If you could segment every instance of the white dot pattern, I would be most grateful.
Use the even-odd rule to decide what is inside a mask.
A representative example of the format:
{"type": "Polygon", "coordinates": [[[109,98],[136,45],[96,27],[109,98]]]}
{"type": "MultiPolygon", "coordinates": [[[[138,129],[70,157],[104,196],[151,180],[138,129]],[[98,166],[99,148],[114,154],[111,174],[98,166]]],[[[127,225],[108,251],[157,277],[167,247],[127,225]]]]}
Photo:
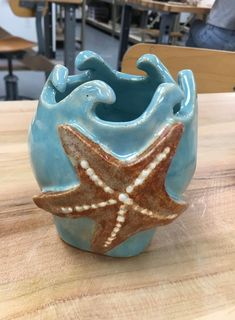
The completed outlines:
{"type": "MultiPolygon", "coordinates": [[[[130,195],[134,190],[138,186],[142,185],[152,172],[162,161],[166,159],[170,151],[170,147],[166,147],[162,152],[158,154],[155,158],[145,169],[141,171],[137,178],[133,182],[133,183],[126,187],[126,193],[119,193],[117,198],[119,200],[111,199],[99,203],[95,203],[90,205],[86,204],[80,206],[70,207],[61,207],[61,212],[65,214],[69,214],[74,211],[81,212],[92,209],[103,208],[107,206],[113,205],[118,203],[118,200],[122,203],[119,208],[117,215],[116,222],[110,235],[104,243],[104,247],[108,248],[116,238],[126,220],[126,214],[128,210],[128,207],[130,207],[141,214],[154,218],[163,219],[173,219],[178,216],[175,214],[164,216],[156,212],[154,212],[146,208],[143,208],[134,202],[130,195]]],[[[94,184],[102,188],[104,192],[112,194],[114,190],[103,182],[102,180],[89,165],[88,161],[83,159],[80,163],[81,168],[84,169],[87,175],[94,184]]]]}
{"type": "Polygon", "coordinates": [[[141,207],[137,205],[133,205],[134,203],[133,199],[130,198],[128,194],[132,193],[136,187],[142,185],[146,179],[156,167],[158,165],[164,160],[166,159],[170,151],[170,147],[166,147],[163,151],[162,153],[158,154],[154,160],[144,169],[134,181],[133,184],[130,185],[126,187],[126,192],[128,193],[120,193],[118,197],[119,201],[123,203],[125,205],[120,206],[120,211],[119,209],[116,221],[116,224],[112,232],[110,237],[107,240],[103,246],[108,247],[116,237],[117,234],[120,230],[122,225],[117,227],[117,223],[122,224],[125,222],[125,214],[127,211],[128,206],[132,206],[132,208],[136,211],[140,212],[142,214],[147,215],[150,217],[159,218],[159,219],[164,217],[162,216],[157,213],[153,213],[152,211],[145,208],[141,208],[141,207]]]}
{"type": "Polygon", "coordinates": [[[85,204],[81,206],[75,206],[74,208],[70,207],[61,207],[61,212],[64,213],[68,214],[74,212],[72,211],[80,212],[87,211],[87,210],[100,208],[113,205],[117,203],[117,200],[113,199],[109,199],[109,200],[105,202],[101,202],[96,204],[90,204],[92,205],[85,204]]]}
{"type": "Polygon", "coordinates": [[[154,160],[143,170],[131,185],[127,186],[126,191],[129,194],[133,192],[134,188],[143,184],[146,179],[156,167],[158,165],[164,160],[166,159],[170,151],[170,147],[166,147],[163,151],[162,153],[158,154],[154,160]]]}
{"type": "Polygon", "coordinates": [[[94,183],[96,185],[102,188],[106,193],[110,193],[110,194],[114,192],[113,189],[106,185],[98,175],[96,175],[95,171],[91,168],[87,160],[81,160],[80,163],[81,169],[82,167],[85,171],[87,175],[94,183]]]}
{"type": "Polygon", "coordinates": [[[133,208],[136,211],[140,212],[141,214],[149,216],[154,218],[163,219],[161,218],[168,219],[172,219],[178,216],[176,215],[178,214],[174,214],[166,216],[160,215],[160,214],[147,209],[148,208],[143,208],[138,205],[134,205],[133,208]]]}
{"type": "Polygon", "coordinates": [[[121,205],[117,215],[117,217],[115,226],[112,231],[111,234],[106,241],[104,245],[104,247],[108,247],[115,239],[122,226],[122,225],[125,221],[125,213],[127,212],[127,208],[126,205],[121,205]]]}

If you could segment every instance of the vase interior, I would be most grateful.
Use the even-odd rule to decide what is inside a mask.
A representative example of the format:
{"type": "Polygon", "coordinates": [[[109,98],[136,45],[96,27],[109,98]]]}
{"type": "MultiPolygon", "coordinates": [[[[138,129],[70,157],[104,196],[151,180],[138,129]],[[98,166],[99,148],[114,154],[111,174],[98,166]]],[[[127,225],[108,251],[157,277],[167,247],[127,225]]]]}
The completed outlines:
{"type": "MultiPolygon", "coordinates": [[[[108,84],[113,90],[116,97],[116,101],[112,105],[108,105],[103,103],[98,103],[95,109],[96,115],[101,119],[105,121],[116,122],[126,122],[131,121],[136,119],[143,114],[148,107],[157,88],[156,84],[152,84],[146,79],[142,77],[136,77],[132,79],[106,79],[101,78],[97,80],[101,80],[108,84]],[[133,81],[133,79],[138,79],[137,81],[133,81]]],[[[73,90],[77,88],[77,84],[73,83],[68,85],[66,90],[62,93],[58,91],[55,92],[55,102],[58,103],[70,94],[73,90]]]]}

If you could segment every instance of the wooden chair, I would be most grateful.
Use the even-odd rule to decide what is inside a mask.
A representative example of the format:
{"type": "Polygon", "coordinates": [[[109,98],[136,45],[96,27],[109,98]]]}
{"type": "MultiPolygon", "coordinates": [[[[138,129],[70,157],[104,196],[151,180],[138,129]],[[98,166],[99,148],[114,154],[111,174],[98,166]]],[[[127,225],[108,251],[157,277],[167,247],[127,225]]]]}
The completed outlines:
{"type": "Polygon", "coordinates": [[[4,78],[5,82],[6,92],[5,100],[17,100],[20,98],[18,94],[18,80],[17,76],[13,74],[13,69],[12,60],[15,55],[17,55],[21,54],[25,50],[31,48],[33,48],[36,44],[30,41],[26,40],[25,39],[13,36],[9,36],[0,40],[0,53],[7,59],[8,65],[8,73],[4,78]]]}
{"type": "Polygon", "coordinates": [[[178,72],[183,69],[191,69],[195,75],[198,93],[205,93],[226,92],[235,91],[235,52],[193,48],[174,46],[151,44],[138,44],[131,47],[125,54],[122,63],[122,71],[126,73],[135,74],[142,74],[144,73],[136,68],[136,60],[144,54],[148,53],[155,54],[164,64],[169,70],[173,77],[176,79],[178,72]]]}
{"type": "Polygon", "coordinates": [[[8,0],[8,2],[12,11],[16,16],[21,17],[35,17],[36,19],[36,28],[38,44],[38,52],[42,54],[46,53],[45,52],[45,46],[43,32],[42,21],[42,17],[46,15],[48,8],[48,4],[46,0],[8,0]]]}
{"type": "MultiPolygon", "coordinates": [[[[13,58],[22,58],[25,51],[31,49],[39,44],[27,40],[23,38],[14,36],[5,31],[6,30],[1,29],[0,36],[1,34],[0,43],[0,55],[7,59],[8,65],[8,74],[4,78],[5,82],[6,92],[5,100],[17,100],[25,97],[20,97],[18,94],[18,78],[13,73],[13,66],[12,62],[13,58]]],[[[35,17],[35,10],[28,8],[20,7],[19,2],[21,0],[9,0],[9,4],[12,10],[17,16],[26,17],[35,17]]],[[[37,33],[38,38],[41,36],[40,43],[43,43],[42,34],[39,27],[37,29],[37,33]]],[[[45,10],[42,6],[42,14],[45,14],[45,10]]],[[[39,46],[39,48],[43,46],[39,46]]]]}

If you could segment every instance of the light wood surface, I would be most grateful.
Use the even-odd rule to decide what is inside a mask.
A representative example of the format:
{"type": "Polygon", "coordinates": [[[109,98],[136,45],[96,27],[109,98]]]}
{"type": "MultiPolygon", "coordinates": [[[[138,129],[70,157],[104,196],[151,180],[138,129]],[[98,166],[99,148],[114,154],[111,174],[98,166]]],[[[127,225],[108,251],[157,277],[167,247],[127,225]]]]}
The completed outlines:
{"type": "MultiPolygon", "coordinates": [[[[177,3],[171,3],[152,0],[115,0],[116,4],[122,5],[126,4],[140,9],[146,10],[152,10],[177,13],[184,12],[186,12],[196,14],[205,15],[209,13],[211,9],[207,6],[195,6],[187,4],[177,3]]],[[[103,1],[101,0],[98,2],[104,2],[113,3],[113,1],[111,0],[107,0],[103,1]]],[[[50,0],[48,1],[52,1],[54,0],[50,0]]]]}
{"type": "Polygon", "coordinates": [[[198,92],[203,93],[226,92],[231,92],[235,90],[235,52],[224,51],[203,49],[181,47],[179,46],[173,46],[149,44],[138,44],[131,47],[126,53],[123,59],[122,66],[123,72],[134,74],[144,74],[136,68],[136,62],[143,54],[148,53],[155,54],[164,64],[169,70],[175,79],[180,70],[187,69],[191,69],[195,75],[198,91],[198,92]]]}
{"type": "Polygon", "coordinates": [[[118,259],[99,256],[80,251],[67,245],[58,238],[51,215],[42,211],[35,206],[30,198],[40,191],[32,174],[28,157],[27,138],[27,130],[37,103],[33,101],[8,102],[0,103],[0,180],[1,184],[0,201],[0,319],[8,320],[12,319],[31,320],[38,319],[125,320],[235,320],[235,224],[234,220],[235,206],[235,93],[199,95],[199,140],[197,172],[187,193],[187,197],[191,204],[187,211],[173,224],[158,229],[153,241],[147,252],[137,257],[126,259],[118,259]]]}
{"type": "Polygon", "coordinates": [[[47,0],[48,2],[60,4],[74,4],[81,5],[83,2],[83,0],[47,0]]]}
{"type": "Polygon", "coordinates": [[[26,40],[25,39],[13,36],[11,36],[7,38],[0,39],[0,53],[5,53],[22,51],[27,49],[35,47],[37,44],[33,42],[26,40]]]}
{"type": "Polygon", "coordinates": [[[145,9],[160,11],[168,12],[172,12],[176,13],[185,12],[197,14],[202,14],[204,15],[209,13],[210,12],[210,8],[201,6],[201,7],[194,6],[190,5],[177,4],[173,4],[165,2],[156,1],[148,0],[124,0],[125,3],[129,5],[134,6],[145,9]]]}

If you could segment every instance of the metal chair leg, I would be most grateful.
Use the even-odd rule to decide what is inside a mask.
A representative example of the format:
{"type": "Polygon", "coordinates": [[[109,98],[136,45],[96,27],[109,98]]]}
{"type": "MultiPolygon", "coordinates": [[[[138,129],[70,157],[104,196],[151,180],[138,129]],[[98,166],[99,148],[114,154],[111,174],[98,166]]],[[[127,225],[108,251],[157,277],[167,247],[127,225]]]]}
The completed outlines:
{"type": "Polygon", "coordinates": [[[8,66],[8,73],[4,78],[5,84],[6,96],[0,97],[0,100],[10,101],[17,100],[22,100],[24,99],[31,100],[31,98],[20,96],[18,94],[18,78],[17,76],[13,74],[12,57],[13,56],[9,55],[7,56],[8,66]]]}
{"type": "Polygon", "coordinates": [[[4,77],[5,82],[6,96],[5,100],[17,100],[18,98],[18,80],[17,76],[13,74],[12,60],[12,56],[10,54],[7,58],[8,64],[8,70],[9,74],[4,77]]]}
{"type": "Polygon", "coordinates": [[[4,77],[5,82],[6,96],[5,100],[6,98],[7,102],[9,100],[18,100],[18,77],[12,74],[9,74],[4,77]]]}
{"type": "Polygon", "coordinates": [[[84,49],[85,32],[86,18],[86,0],[83,0],[82,7],[82,11],[81,24],[80,41],[81,43],[80,46],[82,52],[84,49]]]}

